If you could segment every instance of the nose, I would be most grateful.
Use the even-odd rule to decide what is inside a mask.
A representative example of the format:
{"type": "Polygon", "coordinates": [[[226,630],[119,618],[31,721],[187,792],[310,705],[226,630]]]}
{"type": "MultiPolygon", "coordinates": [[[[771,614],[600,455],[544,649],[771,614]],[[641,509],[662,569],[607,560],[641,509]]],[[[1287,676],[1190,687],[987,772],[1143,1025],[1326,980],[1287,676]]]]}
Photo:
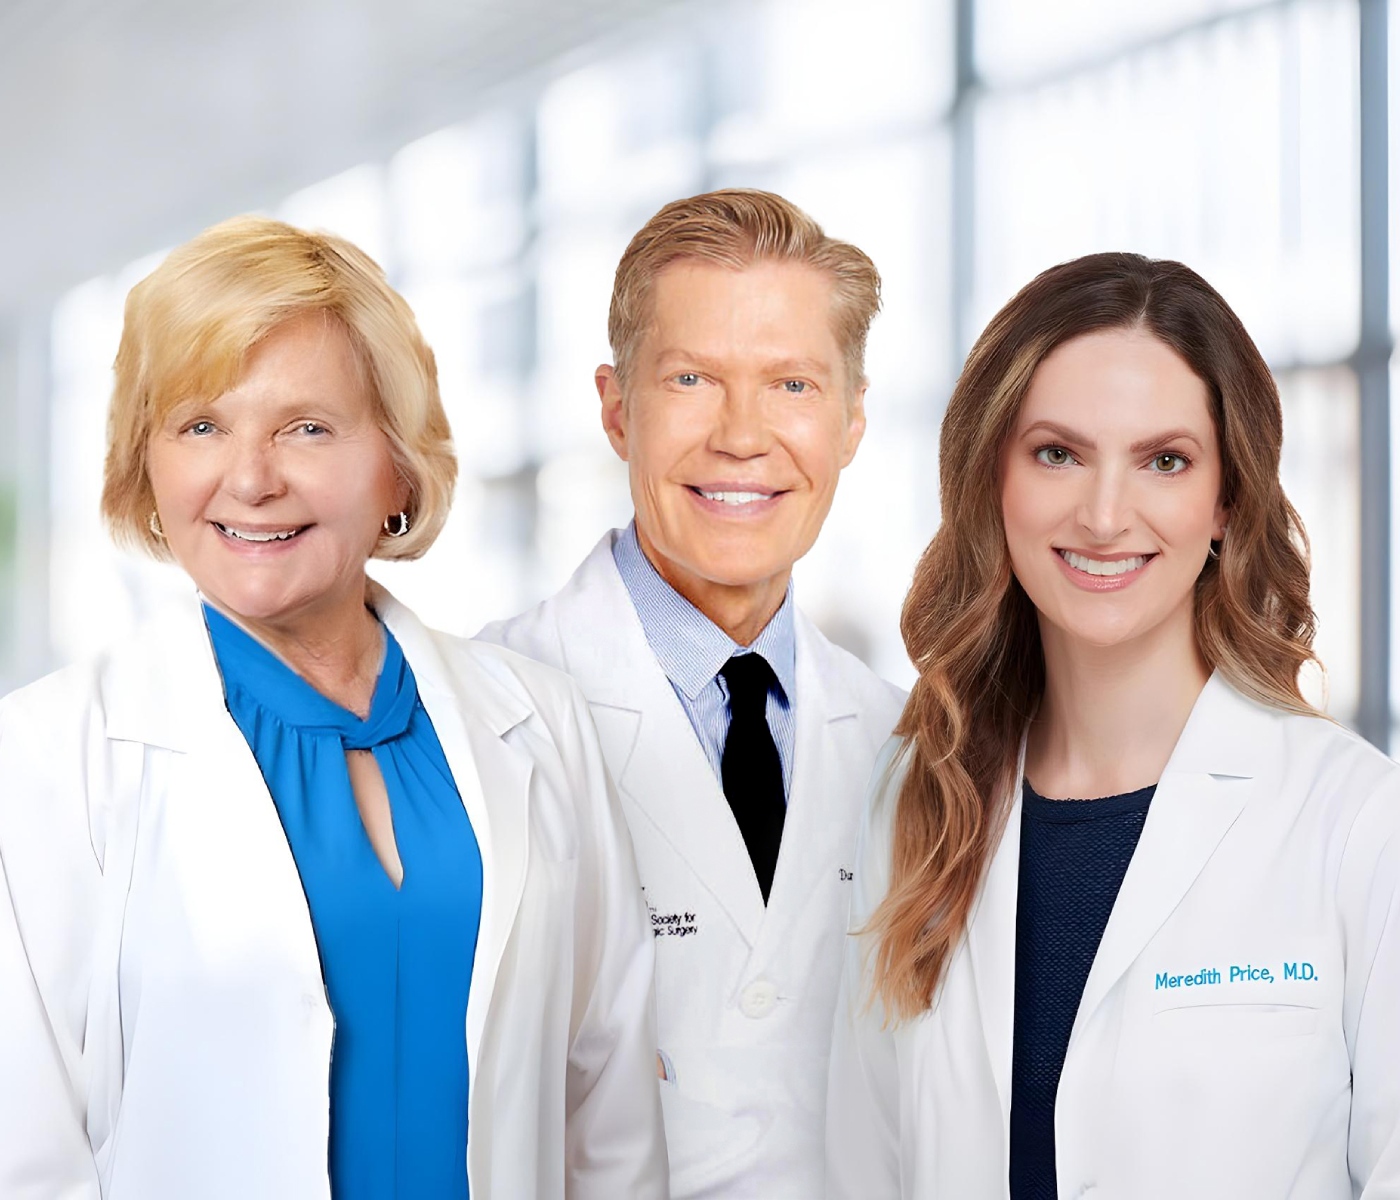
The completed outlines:
{"type": "Polygon", "coordinates": [[[1095,542],[1106,545],[1111,543],[1127,532],[1131,522],[1132,505],[1127,480],[1123,472],[1115,468],[1100,468],[1086,474],[1085,490],[1078,508],[1077,519],[1080,526],[1095,542]]]}
{"type": "Polygon", "coordinates": [[[230,459],[225,477],[225,490],[240,503],[248,505],[259,505],[285,493],[285,481],[275,446],[265,440],[248,438],[236,441],[230,451],[230,459]]]}
{"type": "Polygon", "coordinates": [[[771,443],[771,433],[763,390],[759,385],[740,384],[725,387],[710,440],[711,449],[733,457],[746,459],[765,454],[771,443]]]}

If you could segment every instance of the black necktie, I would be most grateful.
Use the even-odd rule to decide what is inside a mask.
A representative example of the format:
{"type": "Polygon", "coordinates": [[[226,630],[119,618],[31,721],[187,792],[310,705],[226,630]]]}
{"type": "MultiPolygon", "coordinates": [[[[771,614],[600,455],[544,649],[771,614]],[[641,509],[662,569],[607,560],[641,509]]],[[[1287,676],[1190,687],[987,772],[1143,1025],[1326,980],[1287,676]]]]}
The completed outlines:
{"type": "Polygon", "coordinates": [[[768,899],[779,852],[786,807],[781,760],[766,719],[766,705],[770,686],[777,680],[765,658],[755,652],[731,657],[720,672],[729,688],[731,719],[721,758],[721,776],[723,789],[748,850],[765,904],[768,899]]]}

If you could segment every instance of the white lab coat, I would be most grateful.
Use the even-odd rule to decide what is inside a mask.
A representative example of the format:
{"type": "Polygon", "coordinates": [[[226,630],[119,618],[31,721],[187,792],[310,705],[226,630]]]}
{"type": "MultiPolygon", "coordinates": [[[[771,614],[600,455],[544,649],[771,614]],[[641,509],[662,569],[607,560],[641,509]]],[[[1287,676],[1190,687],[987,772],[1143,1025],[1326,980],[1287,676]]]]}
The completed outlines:
{"type": "MultiPolygon", "coordinates": [[[[1203,690],[1158,785],[1143,831],[1092,966],[1071,1035],[1057,1096],[1055,1124],[1058,1196],[1135,1200],[1392,1200],[1400,1196],[1400,768],[1356,737],[1325,719],[1284,714],[1244,698],[1216,675],[1203,690]]],[[[1013,1024],[1015,928],[1021,813],[1014,805],[970,922],[931,1012],[887,1030],[878,1005],[865,1009],[864,950],[852,939],[838,1012],[829,1104],[829,1196],[843,1200],[990,1200],[1006,1196],[1013,1024]]],[[[859,927],[885,893],[903,747],[894,742],[881,756],[857,874],[851,927],[859,927]]]]}
{"type": "Polygon", "coordinates": [[[589,701],[610,770],[617,780],[656,934],[659,1043],[674,1071],[675,1080],[661,1085],[675,1199],[817,1200],[822,1194],[826,1072],[861,805],[872,764],[900,712],[904,695],[829,642],[799,612],[796,617],[796,733],[789,806],[769,904],[765,907],[745,846],[718,780],[670,684],[646,642],[642,626],[611,555],[616,531],[606,535],[559,594],[511,622],[490,626],[481,634],[571,673],[589,701]]]}
{"type": "MultiPolygon", "coordinates": [[[[327,1199],[328,1076],[333,1029],[308,910],[288,843],[251,751],[224,706],[221,681],[194,595],[92,666],[63,670],[0,701],[0,1196],[12,1200],[308,1200],[327,1199]]],[[[666,1163],[654,1078],[653,949],[630,846],[583,701],[569,680],[515,655],[433,632],[377,587],[371,601],[402,646],[480,842],[485,890],[465,1030],[470,1072],[468,1171],[473,1199],[665,1197],[666,1163]]]]}

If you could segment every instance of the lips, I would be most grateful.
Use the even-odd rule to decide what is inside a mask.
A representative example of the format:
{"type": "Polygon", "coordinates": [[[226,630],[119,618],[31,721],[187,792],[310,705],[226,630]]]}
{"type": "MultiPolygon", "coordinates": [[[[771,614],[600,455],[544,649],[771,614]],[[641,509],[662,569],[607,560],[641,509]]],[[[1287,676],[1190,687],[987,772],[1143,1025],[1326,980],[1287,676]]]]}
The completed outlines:
{"type": "Polygon", "coordinates": [[[1105,577],[1119,576],[1142,569],[1156,554],[1126,556],[1118,559],[1095,559],[1069,550],[1059,549],[1058,553],[1075,570],[1094,576],[1105,577]]]}
{"type": "Polygon", "coordinates": [[[234,540],[252,543],[270,543],[287,542],[304,532],[309,526],[296,526],[268,529],[254,529],[228,525],[216,521],[211,522],[222,535],[234,540]]]}
{"type": "Polygon", "coordinates": [[[691,492],[706,501],[724,506],[738,508],[770,501],[784,494],[783,489],[775,489],[758,485],[725,481],[702,485],[688,485],[691,492]]]}

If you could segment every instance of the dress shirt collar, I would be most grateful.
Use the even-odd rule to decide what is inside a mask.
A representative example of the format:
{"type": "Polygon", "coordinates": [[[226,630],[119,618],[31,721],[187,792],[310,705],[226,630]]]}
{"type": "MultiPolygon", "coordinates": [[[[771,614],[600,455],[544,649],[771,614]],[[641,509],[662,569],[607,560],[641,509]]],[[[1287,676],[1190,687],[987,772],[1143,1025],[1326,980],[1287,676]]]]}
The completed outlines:
{"type": "Polygon", "coordinates": [[[791,580],[780,607],[749,648],[742,647],[667,583],[641,550],[633,521],[615,538],[613,558],[642,624],[646,639],[669,681],[693,702],[732,656],[747,649],[761,654],[772,668],[788,705],[795,696],[795,627],[791,580]]]}

